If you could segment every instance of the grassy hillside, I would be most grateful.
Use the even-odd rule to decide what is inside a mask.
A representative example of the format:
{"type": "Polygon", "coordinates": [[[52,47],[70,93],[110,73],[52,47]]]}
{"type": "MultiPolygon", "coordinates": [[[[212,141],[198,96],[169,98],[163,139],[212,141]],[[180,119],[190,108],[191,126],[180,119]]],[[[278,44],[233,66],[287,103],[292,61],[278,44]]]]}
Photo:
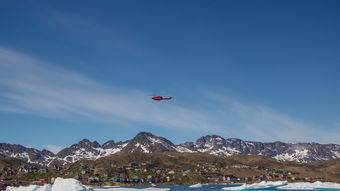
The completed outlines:
{"type": "Polygon", "coordinates": [[[173,169],[178,169],[198,168],[198,166],[203,166],[207,169],[210,167],[220,168],[222,170],[218,173],[227,174],[232,174],[241,177],[259,176],[269,174],[264,172],[264,170],[260,170],[254,167],[261,167],[267,169],[273,169],[287,171],[291,171],[296,173],[295,177],[322,177],[329,181],[340,182],[340,159],[325,161],[326,162],[310,163],[286,162],[278,161],[272,158],[262,156],[242,155],[237,155],[226,157],[221,157],[200,153],[155,153],[151,154],[139,153],[129,153],[131,154],[113,155],[101,158],[95,161],[87,161],[92,165],[96,166],[98,172],[109,174],[115,171],[115,168],[133,163],[138,164],[145,163],[152,164],[159,167],[164,166],[169,166],[173,169]],[[249,168],[234,168],[234,166],[239,166],[244,165],[251,167],[249,168]]]}
{"type": "MultiPolygon", "coordinates": [[[[127,185],[125,183],[113,181],[114,178],[119,178],[124,177],[142,179],[150,176],[155,177],[170,177],[172,180],[163,184],[183,184],[206,183],[251,182],[257,182],[263,180],[314,181],[319,180],[325,181],[340,182],[340,159],[314,163],[281,162],[269,157],[246,155],[238,155],[226,157],[221,157],[200,153],[178,153],[166,152],[164,153],[154,153],[150,154],[142,153],[117,154],[104,157],[94,161],[79,161],[73,164],[69,167],[59,169],[50,169],[45,172],[38,172],[22,173],[11,176],[15,182],[20,182],[23,184],[29,184],[34,180],[46,179],[51,180],[52,177],[64,177],[66,178],[81,177],[81,181],[86,184],[101,185],[127,185]],[[93,182],[89,182],[90,177],[98,177],[101,181],[93,182]],[[236,180],[232,180],[222,179],[229,176],[236,177],[236,180]]],[[[15,168],[27,163],[17,159],[7,158],[0,156],[0,167],[10,167],[15,168]]],[[[136,183],[129,182],[128,184],[132,185],[136,183]]],[[[149,184],[145,181],[144,184],[149,184]]]]}
{"type": "Polygon", "coordinates": [[[21,166],[21,165],[25,165],[29,164],[21,160],[13,158],[11,158],[0,155],[0,168],[8,167],[13,168],[17,168],[21,166]]]}

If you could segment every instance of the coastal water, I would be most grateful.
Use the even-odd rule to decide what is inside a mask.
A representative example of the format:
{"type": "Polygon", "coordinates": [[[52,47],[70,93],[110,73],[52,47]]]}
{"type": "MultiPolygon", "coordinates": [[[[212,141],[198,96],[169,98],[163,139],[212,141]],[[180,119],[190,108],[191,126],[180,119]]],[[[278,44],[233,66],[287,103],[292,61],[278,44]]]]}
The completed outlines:
{"type": "MultiPolygon", "coordinates": [[[[210,184],[208,185],[202,185],[202,187],[198,188],[190,188],[190,185],[185,185],[165,186],[156,186],[152,188],[168,188],[172,191],[222,191],[222,188],[229,187],[234,187],[239,186],[241,185],[237,185],[215,184],[210,184]]],[[[333,191],[335,190],[340,191],[340,189],[292,189],[286,190],[278,188],[265,188],[261,189],[251,189],[247,191],[253,190],[251,191],[268,191],[272,190],[279,191],[316,191],[314,190],[323,191],[333,191]]],[[[126,187],[129,188],[140,188],[138,189],[147,188],[151,188],[148,186],[136,186],[132,187],[126,187]]],[[[242,191],[246,191],[248,190],[244,190],[242,191]]]]}
{"type": "MultiPolygon", "coordinates": [[[[240,185],[230,185],[214,184],[210,184],[208,185],[202,185],[202,187],[198,188],[192,188],[188,187],[191,185],[184,185],[166,186],[157,186],[153,188],[170,188],[171,191],[218,191],[216,190],[221,191],[223,187],[238,186],[240,185]]],[[[147,188],[145,187],[133,187],[136,188],[147,188]]]]}
{"type": "Polygon", "coordinates": [[[184,185],[177,185],[171,186],[167,185],[161,186],[150,186],[152,185],[144,186],[139,186],[119,187],[115,186],[107,187],[90,187],[82,185],[80,182],[74,179],[69,179],[57,178],[53,185],[47,184],[43,186],[32,185],[25,187],[8,187],[6,191],[74,191],[336,191],[340,191],[340,183],[328,182],[303,182],[289,183],[286,181],[264,181],[256,183],[250,184],[206,184],[184,185]]]}
{"type": "MultiPolygon", "coordinates": [[[[190,185],[183,185],[165,186],[154,186],[151,188],[158,188],[162,189],[163,188],[167,188],[171,190],[172,191],[218,191],[216,190],[220,191],[225,187],[240,186],[238,185],[230,185],[214,184],[211,184],[207,185],[202,185],[202,187],[196,188],[190,188],[190,185]]],[[[128,188],[141,189],[150,188],[150,186],[133,186],[129,187],[120,187],[123,188],[127,188],[128,191],[128,188]]],[[[108,189],[109,191],[109,188],[108,189]]]]}
{"type": "Polygon", "coordinates": [[[59,183],[57,184],[41,186],[31,185],[27,187],[12,187],[7,189],[7,191],[53,191],[51,190],[65,191],[69,190],[76,191],[137,191],[223,191],[227,190],[232,191],[340,191],[340,183],[321,182],[309,183],[286,183],[283,185],[279,182],[282,186],[273,186],[273,184],[277,184],[277,182],[266,182],[256,183],[249,185],[240,185],[234,184],[230,185],[224,184],[217,184],[201,185],[199,184],[190,186],[190,185],[161,186],[140,186],[118,187],[94,187],[90,188],[82,185],[76,180],[64,179],[60,179],[59,183]]]}

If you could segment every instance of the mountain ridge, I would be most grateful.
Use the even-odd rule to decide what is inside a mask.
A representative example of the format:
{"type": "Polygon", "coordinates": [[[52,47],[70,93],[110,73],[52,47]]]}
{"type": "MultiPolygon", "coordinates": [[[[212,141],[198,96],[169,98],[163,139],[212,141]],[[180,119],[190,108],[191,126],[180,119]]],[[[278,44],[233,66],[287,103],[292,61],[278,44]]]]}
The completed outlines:
{"type": "Polygon", "coordinates": [[[0,143],[0,154],[9,157],[20,159],[26,162],[45,166],[64,165],[69,165],[82,159],[91,160],[95,160],[99,158],[114,154],[120,154],[137,152],[146,153],[175,152],[190,153],[194,152],[203,153],[218,156],[245,155],[263,155],[283,161],[312,162],[324,161],[326,160],[340,158],[340,145],[336,144],[321,144],[313,142],[309,143],[287,143],[279,141],[271,142],[244,141],[237,138],[224,138],[218,135],[208,135],[200,137],[194,142],[187,142],[176,145],[166,138],[158,136],[148,132],[140,132],[130,140],[117,142],[110,140],[100,145],[97,141],[91,141],[88,139],[83,139],[77,143],[63,149],[55,154],[45,149],[41,150],[25,147],[21,145],[4,143],[0,143]]]}

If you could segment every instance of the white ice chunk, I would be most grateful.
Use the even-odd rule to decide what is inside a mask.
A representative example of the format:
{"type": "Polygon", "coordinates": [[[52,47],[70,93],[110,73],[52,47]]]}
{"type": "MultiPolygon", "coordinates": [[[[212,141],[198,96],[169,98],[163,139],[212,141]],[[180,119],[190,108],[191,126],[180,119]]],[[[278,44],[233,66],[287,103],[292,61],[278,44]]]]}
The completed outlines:
{"type": "Polygon", "coordinates": [[[288,185],[280,187],[280,189],[284,189],[291,190],[289,189],[296,190],[305,190],[322,189],[339,189],[340,191],[340,183],[324,182],[317,181],[317,182],[312,183],[308,182],[290,183],[288,185]]]}
{"type": "Polygon", "coordinates": [[[232,187],[225,187],[221,189],[225,190],[253,190],[266,189],[275,188],[286,185],[288,184],[287,181],[263,181],[259,183],[248,184],[244,184],[240,186],[232,187]]]}
{"type": "Polygon", "coordinates": [[[49,184],[47,184],[43,186],[32,185],[28,186],[12,187],[8,187],[7,186],[6,191],[51,191],[51,185],[49,184]]]}
{"type": "Polygon", "coordinates": [[[202,184],[198,183],[199,184],[190,185],[189,188],[201,188],[202,186],[202,184]]]}
{"type": "Polygon", "coordinates": [[[85,186],[83,185],[77,180],[70,178],[71,179],[56,178],[54,182],[52,187],[52,191],[87,191],[93,191],[93,189],[85,186]]]}
{"type": "Polygon", "coordinates": [[[43,186],[32,185],[28,186],[12,187],[7,187],[6,191],[170,191],[170,189],[168,188],[145,188],[141,189],[133,188],[124,188],[115,186],[109,187],[104,187],[92,188],[81,184],[78,180],[72,179],[70,179],[56,178],[53,185],[47,184],[43,186]]]}

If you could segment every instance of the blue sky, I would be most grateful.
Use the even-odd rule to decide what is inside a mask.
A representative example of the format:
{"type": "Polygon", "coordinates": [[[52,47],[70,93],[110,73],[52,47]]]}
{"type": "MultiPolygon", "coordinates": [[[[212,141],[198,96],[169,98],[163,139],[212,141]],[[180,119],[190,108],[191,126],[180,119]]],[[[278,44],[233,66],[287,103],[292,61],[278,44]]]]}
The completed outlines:
{"type": "Polygon", "coordinates": [[[104,142],[110,139],[117,141],[129,139],[141,131],[149,131],[178,143],[193,141],[203,135],[218,134],[224,137],[238,137],[246,140],[269,141],[340,143],[340,53],[340,1],[196,1],[56,1],[30,1],[6,0],[0,2],[0,129],[0,142],[16,143],[38,148],[49,148],[53,150],[73,144],[83,138],[104,142]],[[149,95],[164,92],[175,97],[171,102],[153,102],[149,95]]]}

